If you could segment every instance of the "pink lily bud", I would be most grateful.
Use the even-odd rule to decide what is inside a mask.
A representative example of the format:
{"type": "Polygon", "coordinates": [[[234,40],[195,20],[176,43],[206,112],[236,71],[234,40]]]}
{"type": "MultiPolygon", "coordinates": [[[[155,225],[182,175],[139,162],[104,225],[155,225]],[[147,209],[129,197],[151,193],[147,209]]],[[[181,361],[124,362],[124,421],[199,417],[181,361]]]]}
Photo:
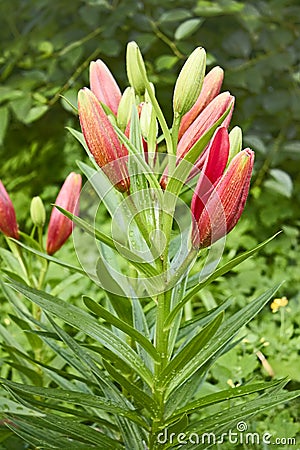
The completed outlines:
{"type": "Polygon", "coordinates": [[[254,160],[254,152],[248,148],[236,154],[230,163],[226,172],[212,189],[208,199],[200,179],[193,197],[200,197],[200,199],[193,198],[191,208],[194,218],[192,233],[192,245],[196,248],[204,248],[212,244],[230,232],[237,223],[243,211],[249,191],[250,183],[254,160]]]}
{"type": "Polygon", "coordinates": [[[196,119],[185,132],[179,142],[177,149],[177,156],[182,158],[193,146],[210,127],[222,116],[228,108],[232,105],[231,111],[226,118],[224,122],[226,121],[226,124],[221,124],[224,126],[228,126],[232,115],[234,102],[234,98],[229,92],[225,92],[220,94],[211,101],[208,105],[199,115],[196,119]]]}
{"type": "MultiPolygon", "coordinates": [[[[178,144],[176,155],[178,158],[183,158],[186,154],[201,137],[225,112],[232,104],[231,110],[223,122],[222,127],[228,127],[229,125],[233,110],[234,98],[229,92],[224,92],[215,97],[203,111],[199,115],[196,119],[185,132],[178,144]]],[[[207,152],[208,146],[199,156],[199,157],[195,164],[194,169],[192,169],[189,179],[191,179],[202,168],[207,156],[207,152]]],[[[163,173],[160,182],[162,188],[165,189],[168,181],[168,166],[163,173]]]]}
{"type": "MultiPolygon", "coordinates": [[[[73,227],[73,222],[65,216],[55,207],[54,207],[51,214],[48,229],[47,241],[46,246],[46,250],[49,255],[52,255],[61,248],[71,234],[73,227]]],[[[75,215],[78,215],[79,211],[79,198],[82,180],[81,179],[81,175],[71,172],[66,179],[54,203],[75,215]]]]}
{"type": "Polygon", "coordinates": [[[122,192],[129,191],[130,181],[126,163],[126,158],[128,154],[126,147],[119,142],[117,135],[112,125],[95,95],[89,89],[85,88],[79,91],[78,98],[78,109],[81,128],[88,147],[96,162],[102,169],[106,175],[115,187],[122,192]]]}
{"type": "Polygon", "coordinates": [[[7,236],[12,238],[19,239],[18,225],[17,224],[15,211],[11,200],[4,186],[0,180],[0,231],[7,236]]]}
{"type": "Polygon", "coordinates": [[[222,84],[224,76],[224,71],[219,66],[215,66],[204,78],[202,88],[199,96],[192,108],[184,115],[181,121],[178,138],[179,140],[187,129],[198,116],[205,107],[219,94],[222,84]]]}
{"type": "Polygon", "coordinates": [[[95,95],[98,99],[101,102],[108,106],[115,115],[117,115],[118,108],[121,98],[121,92],[119,87],[115,79],[112,74],[108,68],[102,60],[98,59],[97,61],[92,61],[90,64],[90,86],[91,90],[95,95]]]}

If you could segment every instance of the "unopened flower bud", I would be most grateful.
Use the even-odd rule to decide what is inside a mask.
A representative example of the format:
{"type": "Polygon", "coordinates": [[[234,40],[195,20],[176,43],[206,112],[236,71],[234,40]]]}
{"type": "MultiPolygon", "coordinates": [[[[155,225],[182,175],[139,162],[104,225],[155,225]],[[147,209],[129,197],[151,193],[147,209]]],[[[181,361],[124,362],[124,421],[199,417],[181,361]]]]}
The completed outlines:
{"type": "Polygon", "coordinates": [[[231,130],[229,134],[229,138],[230,146],[229,154],[228,163],[232,160],[234,156],[242,150],[242,131],[240,127],[236,126],[231,130]]]}
{"type": "Polygon", "coordinates": [[[126,60],[126,66],[128,79],[130,84],[134,89],[139,96],[143,96],[145,92],[145,85],[140,66],[139,61],[142,65],[142,70],[146,73],[142,56],[138,46],[133,40],[132,42],[128,43],[127,47],[126,60]]]}
{"type": "Polygon", "coordinates": [[[46,217],[45,209],[42,201],[40,197],[38,196],[37,196],[32,198],[30,209],[31,218],[34,225],[38,227],[43,227],[45,223],[46,217]]]}
{"type": "Polygon", "coordinates": [[[134,89],[131,87],[127,87],[123,93],[123,94],[120,101],[117,113],[117,123],[119,128],[123,131],[125,130],[128,123],[131,117],[132,109],[132,105],[135,104],[135,98],[134,89]]]}
{"type": "Polygon", "coordinates": [[[17,224],[15,211],[11,200],[5,188],[0,180],[0,231],[7,236],[12,238],[19,239],[18,225],[17,224]]]}
{"type": "MultiPolygon", "coordinates": [[[[52,255],[61,248],[71,234],[73,227],[72,221],[61,213],[55,206],[52,211],[49,223],[46,248],[48,254],[52,255]]],[[[75,215],[78,215],[79,209],[79,198],[82,180],[81,179],[81,175],[71,172],[66,179],[56,199],[55,204],[61,207],[75,215]]]]}
{"type": "Polygon", "coordinates": [[[116,115],[121,97],[121,92],[119,87],[115,79],[112,74],[108,68],[102,60],[98,59],[97,61],[92,61],[90,65],[90,86],[91,90],[101,102],[108,106],[112,112],[116,115]]]}
{"type": "Polygon", "coordinates": [[[196,101],[201,91],[206,65],[206,53],[204,49],[198,46],[189,57],[182,68],[177,79],[174,90],[173,103],[174,114],[183,115],[189,111],[196,101]]]}
{"type": "Polygon", "coordinates": [[[129,191],[130,181],[126,163],[126,159],[128,152],[125,146],[122,146],[118,139],[117,135],[110,121],[96,97],[89,89],[85,88],[79,91],[78,96],[78,109],[80,122],[83,134],[88,147],[96,162],[102,169],[114,186],[122,192],[129,191]]]}
{"type": "Polygon", "coordinates": [[[248,148],[235,155],[224,174],[213,188],[207,197],[202,190],[201,179],[195,190],[191,206],[191,210],[195,219],[193,223],[192,238],[192,245],[196,248],[204,248],[212,244],[230,232],[236,225],[243,211],[249,191],[254,159],[254,152],[248,148]],[[203,201],[199,202],[196,197],[201,197],[203,201]]]}
{"type": "MultiPolygon", "coordinates": [[[[154,112],[153,111],[152,103],[146,102],[142,104],[140,116],[140,122],[141,130],[143,137],[147,139],[150,131],[152,116],[154,112]]],[[[157,129],[158,131],[157,123],[156,121],[156,136],[157,134],[157,129]]]]}
{"type": "Polygon", "coordinates": [[[224,76],[224,71],[218,65],[208,72],[206,76],[204,77],[202,87],[199,95],[195,103],[191,109],[184,115],[181,121],[178,136],[179,141],[184,133],[209,103],[219,94],[222,84],[224,76]]]}

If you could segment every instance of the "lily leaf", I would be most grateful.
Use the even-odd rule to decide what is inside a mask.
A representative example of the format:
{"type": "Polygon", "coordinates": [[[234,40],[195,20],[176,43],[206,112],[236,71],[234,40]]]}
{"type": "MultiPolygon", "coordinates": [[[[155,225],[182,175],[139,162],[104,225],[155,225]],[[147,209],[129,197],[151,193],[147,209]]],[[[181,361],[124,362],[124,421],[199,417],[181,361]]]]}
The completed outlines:
{"type": "Polygon", "coordinates": [[[83,311],[79,308],[67,303],[59,298],[13,281],[9,284],[12,288],[21,293],[47,311],[62,319],[66,322],[90,336],[107,348],[125,362],[130,364],[132,368],[144,381],[151,386],[153,381],[151,372],[145,366],[143,362],[129,345],[124,342],[113,333],[105,327],[101,325],[92,317],[87,313],[83,311]]]}
{"type": "MultiPolygon", "coordinates": [[[[247,259],[266,245],[277,236],[281,232],[278,232],[273,236],[264,241],[260,244],[251,250],[247,251],[233,259],[221,267],[217,269],[210,275],[204,280],[199,282],[191,289],[187,293],[177,305],[173,309],[167,318],[165,325],[165,329],[169,329],[172,325],[174,319],[179,312],[190,299],[202,289],[218,278],[225,274],[231,270],[239,264],[247,259]]],[[[195,278],[197,279],[197,275],[195,278]]]]}
{"type": "Polygon", "coordinates": [[[189,360],[183,370],[170,374],[160,379],[160,383],[162,386],[166,386],[166,396],[170,395],[170,393],[183,383],[198,370],[211,360],[231,341],[241,328],[241,327],[245,325],[254,317],[273,296],[280,286],[280,284],[266,292],[240,310],[228,319],[222,324],[210,343],[205,346],[198,354],[189,360]]]}

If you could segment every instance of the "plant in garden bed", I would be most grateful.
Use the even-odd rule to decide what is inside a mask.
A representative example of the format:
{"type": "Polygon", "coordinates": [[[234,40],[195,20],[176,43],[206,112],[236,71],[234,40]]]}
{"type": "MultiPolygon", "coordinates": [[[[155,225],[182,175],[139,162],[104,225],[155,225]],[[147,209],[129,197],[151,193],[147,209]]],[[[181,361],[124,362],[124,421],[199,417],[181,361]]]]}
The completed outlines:
{"type": "MultiPolygon", "coordinates": [[[[238,333],[263,307],[274,296],[277,285],[229,317],[225,312],[232,300],[227,300],[205,314],[195,314],[191,301],[194,295],[266,245],[268,240],[219,267],[226,234],[231,231],[241,216],[248,194],[254,158],[253,150],[241,148],[241,132],[238,127],[228,132],[234,99],[229,93],[219,93],[223,74],[220,68],[205,76],[205,51],[199,47],[189,56],[178,77],[173,94],[174,121],[170,130],[158,103],[153,86],[148,80],[143,60],[137,45],[131,41],[127,49],[127,70],[130,86],[122,95],[112,75],[101,60],[91,63],[91,89],[81,89],[78,98],[78,113],[83,134],[75,130],[69,130],[85,147],[92,164],[77,163],[88,180],[80,194],[81,218],[76,204],[81,184],[80,175],[70,174],[59,195],[49,225],[46,254],[43,249],[44,210],[37,199],[32,206],[32,218],[38,230],[37,240],[18,231],[14,215],[8,216],[0,209],[1,228],[14,255],[5,250],[1,255],[6,264],[2,285],[3,291],[16,310],[10,319],[26,333],[28,344],[24,349],[2,325],[3,347],[9,357],[6,366],[11,368],[0,381],[13,398],[2,397],[3,424],[35,447],[77,449],[125,449],[195,448],[195,437],[199,449],[208,447],[204,433],[214,433],[216,439],[241,420],[296,397],[300,393],[284,391],[285,379],[265,383],[254,381],[206,395],[201,388],[213,363],[239,342],[238,333]],[[88,277],[97,287],[84,295],[80,307],[60,298],[47,278],[48,263],[60,265],[84,278],[88,277]],[[75,225],[74,244],[80,266],[62,261],[52,255],[62,246],[72,230],[72,220],[75,225]],[[108,212],[110,216],[109,225],[99,229],[98,220],[108,212]],[[220,405],[217,414],[210,412],[211,405],[220,405]],[[24,273],[14,270],[18,261],[24,273]],[[200,272],[192,271],[195,261],[200,272]]],[[[8,195],[4,189],[1,204],[8,203],[8,195]]]]}

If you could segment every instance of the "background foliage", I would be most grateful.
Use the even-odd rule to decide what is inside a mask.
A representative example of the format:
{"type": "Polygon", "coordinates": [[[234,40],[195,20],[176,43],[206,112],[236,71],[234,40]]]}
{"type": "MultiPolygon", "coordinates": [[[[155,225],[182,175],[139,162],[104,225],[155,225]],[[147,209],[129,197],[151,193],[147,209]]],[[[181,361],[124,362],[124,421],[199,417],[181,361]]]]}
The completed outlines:
{"type": "MultiPolygon", "coordinates": [[[[207,50],[209,66],[219,65],[225,69],[224,90],[229,90],[237,98],[233,121],[244,130],[244,146],[251,146],[256,152],[256,162],[251,195],[241,222],[228,238],[225,259],[229,259],[242,250],[249,249],[280,229],[283,233],[254,259],[247,261],[198,299],[197,308],[211,307],[230,296],[236,298],[233,308],[237,308],[248,299],[285,278],[285,282],[278,295],[289,297],[289,307],[274,314],[267,308],[251,326],[243,346],[239,346],[230,360],[216,365],[212,373],[211,385],[217,388],[229,382],[238,383],[253,373],[268,377],[256,355],[259,348],[266,355],[277,376],[290,376],[294,384],[300,383],[299,290],[299,269],[300,177],[299,172],[300,150],[300,73],[299,66],[300,44],[300,6],[298,0],[234,1],[149,0],[145,1],[65,0],[50,2],[46,0],[2,0],[0,6],[0,84],[0,176],[15,204],[19,223],[26,228],[31,197],[41,194],[49,211],[61,182],[74,167],[76,159],[83,158],[83,151],[65,129],[66,125],[78,128],[78,119],[61,95],[75,104],[78,88],[88,84],[88,65],[91,60],[101,58],[108,64],[123,90],[127,85],[125,70],[125,44],[131,40],[137,41],[145,57],[150,78],[156,83],[158,96],[165,111],[171,103],[172,87],[179,69],[186,57],[196,46],[201,45],[207,50]]],[[[284,409],[271,413],[264,419],[265,429],[275,428],[280,435],[289,423],[294,436],[300,428],[293,422],[297,414],[297,404],[292,404],[288,410],[284,409]]],[[[76,297],[79,287],[75,284],[64,293],[71,298],[76,297]]],[[[53,280],[60,275],[53,272],[53,280]]],[[[83,292],[87,286],[79,286],[83,292]]]]}

